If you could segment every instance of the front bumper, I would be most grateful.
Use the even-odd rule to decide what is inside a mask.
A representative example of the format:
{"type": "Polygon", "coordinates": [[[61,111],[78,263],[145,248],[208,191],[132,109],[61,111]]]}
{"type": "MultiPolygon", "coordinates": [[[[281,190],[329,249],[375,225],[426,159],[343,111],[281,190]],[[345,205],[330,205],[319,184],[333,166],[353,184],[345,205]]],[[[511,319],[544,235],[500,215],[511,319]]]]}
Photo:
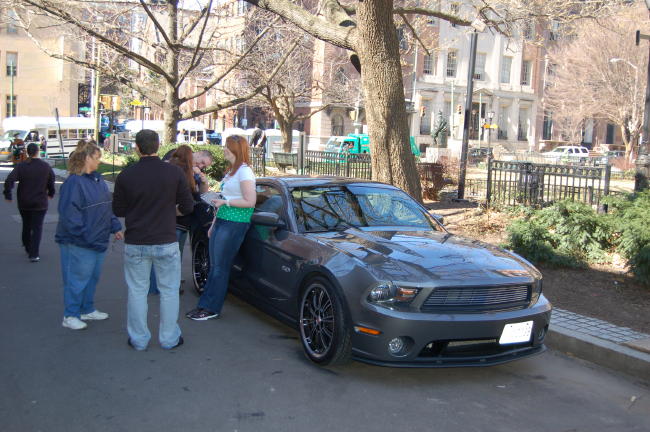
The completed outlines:
{"type": "Polygon", "coordinates": [[[439,314],[396,311],[368,304],[363,307],[359,317],[354,317],[354,325],[380,330],[381,334],[375,336],[354,331],[352,337],[353,355],[356,360],[374,364],[397,367],[451,367],[496,365],[542,353],[545,349],[543,341],[549,326],[552,306],[542,294],[535,305],[527,309],[487,313],[465,314],[439,314]],[[532,338],[527,342],[500,346],[498,342],[506,324],[525,322],[533,320],[532,338]],[[390,354],[388,350],[389,340],[400,336],[406,340],[407,349],[398,356],[390,354]]]}

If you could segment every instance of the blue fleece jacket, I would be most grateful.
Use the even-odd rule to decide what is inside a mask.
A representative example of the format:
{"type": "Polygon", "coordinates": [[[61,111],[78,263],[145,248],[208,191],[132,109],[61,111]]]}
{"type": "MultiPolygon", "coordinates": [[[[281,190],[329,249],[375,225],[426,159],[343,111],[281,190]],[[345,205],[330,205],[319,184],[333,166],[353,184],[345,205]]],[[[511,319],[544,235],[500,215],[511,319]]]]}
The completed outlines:
{"type": "Polygon", "coordinates": [[[58,206],[59,220],[55,237],[57,243],[69,244],[101,252],[107,251],[110,234],[122,230],[121,224],[112,211],[112,200],[110,192],[105,182],[97,172],[92,173],[79,175],[71,174],[61,186],[58,206]]]}

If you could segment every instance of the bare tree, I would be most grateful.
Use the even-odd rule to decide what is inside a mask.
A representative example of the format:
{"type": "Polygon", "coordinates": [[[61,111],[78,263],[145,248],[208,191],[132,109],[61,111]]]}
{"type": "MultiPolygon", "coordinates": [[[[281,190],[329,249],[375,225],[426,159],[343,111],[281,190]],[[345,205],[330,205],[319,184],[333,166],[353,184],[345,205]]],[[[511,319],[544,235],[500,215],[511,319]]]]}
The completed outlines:
{"type": "MultiPolygon", "coordinates": [[[[344,51],[336,48],[332,55],[327,56],[327,64],[313,64],[319,61],[314,55],[315,39],[292,25],[276,25],[268,34],[263,44],[258,44],[237,67],[242,77],[237,87],[229,91],[242,91],[241,82],[247,86],[246,92],[261,87],[259,94],[251,101],[271,109],[282,133],[284,151],[291,151],[292,136],[294,124],[308,119],[317,113],[334,106],[345,106],[351,108],[350,101],[358,101],[360,93],[360,83],[344,51]],[[270,76],[274,65],[283,52],[288,52],[287,60],[274,79],[270,76]],[[315,75],[313,71],[323,71],[322,75],[315,75]]],[[[246,34],[247,40],[254,40],[263,24],[273,18],[273,14],[258,9],[253,13],[252,22],[246,34]]]]}
{"type": "Polygon", "coordinates": [[[596,17],[609,13],[620,0],[612,0],[605,2],[591,2],[564,0],[529,1],[509,0],[485,0],[469,3],[458,13],[451,13],[448,1],[433,2],[431,8],[419,7],[415,1],[369,0],[358,2],[331,0],[320,0],[316,6],[308,7],[301,2],[288,0],[245,0],[261,8],[275,13],[315,37],[351,52],[351,60],[361,72],[366,112],[372,150],[372,171],[375,179],[397,185],[415,197],[421,197],[420,186],[414,160],[410,153],[409,138],[399,51],[394,15],[398,15],[405,21],[416,15],[435,17],[468,28],[475,19],[479,19],[494,30],[509,36],[518,34],[522,26],[539,19],[539,25],[549,22],[567,23],[586,17],[596,17]]]}
{"type": "MultiPolygon", "coordinates": [[[[252,97],[260,91],[261,86],[248,93],[195,110],[182,110],[183,104],[202,96],[227,77],[247,54],[247,50],[233,57],[231,49],[218,46],[217,41],[223,37],[218,22],[220,13],[211,0],[204,2],[201,10],[185,8],[183,0],[170,0],[163,2],[148,2],[144,0],[132,0],[118,1],[96,0],[92,2],[52,0],[14,0],[12,6],[19,16],[23,27],[35,43],[49,55],[99,71],[138,92],[162,109],[165,126],[163,141],[168,142],[175,140],[178,120],[192,118],[236,105],[252,97]],[[81,45],[91,47],[90,51],[68,52],[54,51],[39,42],[38,32],[57,31],[77,39],[81,45]],[[202,86],[192,92],[187,81],[198,76],[203,82],[202,86]],[[215,66],[213,52],[221,52],[223,61],[215,66]],[[206,75],[205,71],[209,66],[213,73],[206,75]]],[[[263,30],[253,42],[249,50],[265,35],[263,30]]]]}
{"type": "Polygon", "coordinates": [[[580,143],[585,120],[590,118],[603,119],[617,125],[620,129],[626,152],[628,156],[637,142],[642,128],[644,96],[645,95],[643,73],[648,60],[648,50],[635,46],[633,38],[634,32],[638,29],[650,30],[650,23],[645,12],[646,8],[637,4],[623,8],[619,13],[605,21],[587,21],[576,24],[573,38],[559,44],[550,54],[550,59],[553,66],[546,98],[546,107],[553,112],[554,125],[559,122],[561,132],[575,143],[580,143]]]}

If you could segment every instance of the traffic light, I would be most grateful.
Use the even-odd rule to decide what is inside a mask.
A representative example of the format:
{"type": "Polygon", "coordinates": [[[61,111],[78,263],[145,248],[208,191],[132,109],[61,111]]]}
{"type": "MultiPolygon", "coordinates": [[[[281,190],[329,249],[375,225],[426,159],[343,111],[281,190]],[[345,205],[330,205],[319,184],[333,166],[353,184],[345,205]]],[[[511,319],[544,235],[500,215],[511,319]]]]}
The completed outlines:
{"type": "Polygon", "coordinates": [[[420,116],[423,117],[426,115],[426,107],[427,106],[423,105],[421,106],[420,107],[420,116]]]}

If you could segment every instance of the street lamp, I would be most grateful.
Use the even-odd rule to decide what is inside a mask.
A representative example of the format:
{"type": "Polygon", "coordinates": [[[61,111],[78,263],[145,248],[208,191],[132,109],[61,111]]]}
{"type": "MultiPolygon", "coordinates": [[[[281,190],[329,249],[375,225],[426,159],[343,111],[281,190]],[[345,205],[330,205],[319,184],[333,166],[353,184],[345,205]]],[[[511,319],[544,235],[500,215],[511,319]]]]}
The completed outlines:
{"type": "Polygon", "coordinates": [[[638,67],[630,62],[624,59],[620,58],[612,58],[608,61],[613,64],[620,62],[624,62],[635,70],[634,89],[633,101],[632,112],[632,118],[635,123],[637,119],[637,105],[638,93],[637,95],[638,89],[638,67]]]}
{"type": "Polygon", "coordinates": [[[488,122],[488,126],[489,126],[487,130],[488,138],[488,157],[487,155],[488,160],[491,159],[492,155],[491,146],[491,141],[492,121],[493,119],[495,114],[492,110],[487,113],[488,122]]]}

